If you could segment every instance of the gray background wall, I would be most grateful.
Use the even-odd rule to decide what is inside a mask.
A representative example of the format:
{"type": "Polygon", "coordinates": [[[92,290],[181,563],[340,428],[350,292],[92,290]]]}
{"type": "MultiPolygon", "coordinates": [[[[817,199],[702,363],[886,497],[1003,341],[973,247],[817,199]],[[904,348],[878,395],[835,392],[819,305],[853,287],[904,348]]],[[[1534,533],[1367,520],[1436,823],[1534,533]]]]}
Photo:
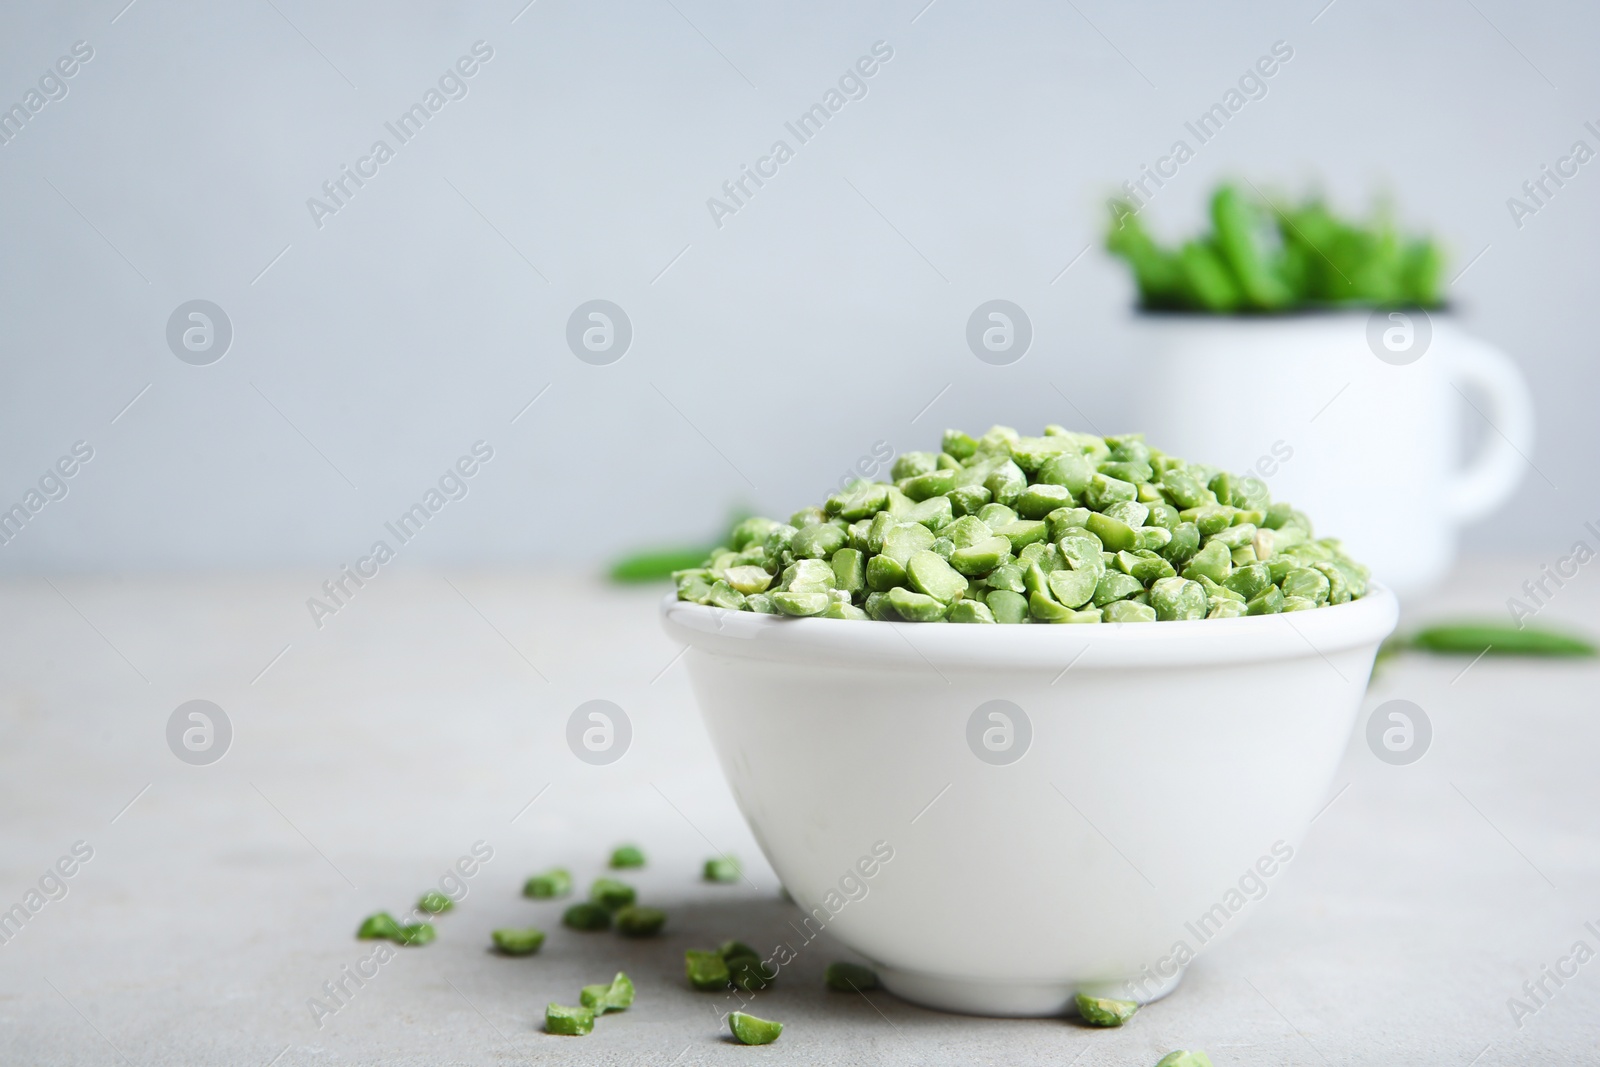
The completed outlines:
{"type": "Polygon", "coordinates": [[[1140,383],[1127,368],[1129,281],[1097,248],[1105,194],[1158,156],[1276,40],[1290,43],[1295,57],[1160,194],[1147,217],[1172,234],[1199,223],[1211,182],[1232,173],[1293,190],[1317,180],[1350,210],[1388,189],[1409,224],[1436,229],[1453,250],[1453,273],[1488,248],[1452,290],[1467,324],[1515,353],[1534,385],[1542,424],[1534,460],[1559,489],[1530,474],[1510,509],[1470,533],[1469,549],[1550,552],[1596,515],[1594,297],[1600,162],[1592,162],[1519,231],[1504,201],[1600,122],[1595,9],[1575,3],[1317,1],[1287,4],[816,3],[783,7],[684,0],[581,4],[552,0],[436,5],[116,0],[76,5],[10,5],[0,40],[0,104],[15,102],[79,39],[95,55],[0,153],[0,497],[9,505],[80,438],[95,456],[0,554],[0,570],[337,565],[355,559],[477,439],[496,456],[403,553],[416,561],[592,560],[627,544],[703,538],[736,500],[780,514],[815,499],[877,440],[924,448],[945,425],[1077,423],[1052,381],[1099,426],[1125,428],[1140,383]],[[776,139],[878,40],[895,50],[867,88],[719,229],[705,202],[776,139]],[[352,163],[478,39],[495,53],[455,99],[319,229],[305,201],[352,163]],[[979,364],[963,341],[971,309],[999,296],[1025,307],[1037,333],[1028,357],[1007,368],[979,364]],[[564,343],[567,316],[594,297],[622,305],[636,333],[625,358],[607,367],[580,363],[564,343]],[[165,324],[177,305],[199,297],[221,305],[236,333],[225,359],[191,367],[167,350],[165,324]]]}

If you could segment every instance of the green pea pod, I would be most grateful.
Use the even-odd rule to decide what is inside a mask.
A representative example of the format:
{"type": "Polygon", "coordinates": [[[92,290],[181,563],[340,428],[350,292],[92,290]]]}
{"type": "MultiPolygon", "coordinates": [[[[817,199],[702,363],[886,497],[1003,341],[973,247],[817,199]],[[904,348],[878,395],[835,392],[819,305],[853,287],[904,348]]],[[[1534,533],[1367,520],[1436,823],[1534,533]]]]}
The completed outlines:
{"type": "Polygon", "coordinates": [[[1439,290],[1444,266],[1443,253],[1431,239],[1422,239],[1412,242],[1406,249],[1402,271],[1402,286],[1407,302],[1427,307],[1436,306],[1441,302],[1439,290]]]}
{"type": "Polygon", "coordinates": [[[1273,209],[1278,241],[1270,240],[1270,227],[1259,206],[1232,184],[1218,186],[1211,200],[1212,231],[1175,249],[1156,244],[1129,202],[1114,199],[1104,246],[1133,270],[1144,308],[1175,308],[1227,315],[1239,310],[1278,311],[1293,307],[1347,304],[1370,306],[1437,306],[1441,301],[1443,255],[1431,239],[1407,239],[1398,233],[1387,210],[1381,208],[1370,220],[1358,222],[1339,217],[1319,198],[1273,209]]]}
{"type": "Polygon", "coordinates": [[[1339,266],[1335,263],[1344,240],[1345,229],[1320,200],[1312,200],[1296,207],[1278,209],[1277,219],[1284,248],[1286,272],[1300,277],[1304,298],[1311,302],[1335,302],[1349,297],[1349,283],[1341,278],[1339,266]]]}
{"type": "Polygon", "coordinates": [[[1600,653],[1594,644],[1581,637],[1548,629],[1525,626],[1521,628],[1491,623],[1456,623],[1436,625],[1422,629],[1403,642],[1403,646],[1440,654],[1479,655],[1487,650],[1489,654],[1560,657],[1593,657],[1600,653]]]}
{"type": "Polygon", "coordinates": [[[1143,305],[1152,308],[1182,306],[1182,269],[1177,257],[1173,253],[1159,247],[1144,229],[1130,205],[1123,201],[1112,201],[1112,224],[1106,236],[1106,250],[1126,261],[1133,270],[1143,305]]]}
{"type": "Polygon", "coordinates": [[[1234,186],[1225,184],[1218,188],[1213,197],[1211,211],[1217,246],[1251,305],[1264,311],[1287,306],[1294,294],[1274,269],[1260,236],[1263,221],[1257,208],[1245,200],[1234,186]]]}
{"type": "Polygon", "coordinates": [[[678,546],[649,549],[625,556],[613,563],[608,572],[609,578],[614,582],[626,584],[660,581],[671,577],[672,572],[702,567],[718,545],[730,545],[736,550],[744,548],[750,537],[759,531],[763,535],[770,520],[756,518],[740,508],[731,518],[727,535],[707,547],[678,546]]]}
{"type": "Polygon", "coordinates": [[[1237,281],[1214,243],[1210,240],[1186,242],[1179,255],[1183,279],[1183,290],[1191,305],[1209,312],[1224,314],[1237,310],[1244,298],[1237,281]]]}
{"type": "Polygon", "coordinates": [[[697,568],[707,559],[710,550],[706,548],[682,548],[654,550],[633,554],[616,561],[608,572],[611,580],[620,583],[639,583],[666,580],[675,571],[697,568]]]}
{"type": "Polygon", "coordinates": [[[1393,229],[1385,222],[1363,234],[1359,244],[1360,254],[1354,265],[1343,268],[1350,278],[1358,299],[1365,303],[1381,306],[1393,306],[1405,303],[1407,298],[1403,277],[1404,263],[1403,250],[1393,229]]]}

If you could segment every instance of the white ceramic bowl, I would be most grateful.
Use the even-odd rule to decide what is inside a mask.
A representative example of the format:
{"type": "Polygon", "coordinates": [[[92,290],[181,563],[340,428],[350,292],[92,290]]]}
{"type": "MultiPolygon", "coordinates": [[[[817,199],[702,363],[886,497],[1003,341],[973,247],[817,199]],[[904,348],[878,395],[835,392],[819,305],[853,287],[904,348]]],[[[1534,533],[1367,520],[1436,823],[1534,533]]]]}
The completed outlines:
{"type": "Polygon", "coordinates": [[[926,1006],[984,1015],[1059,1015],[1078,991],[1150,1001],[1174,989],[1189,958],[1236,928],[1257,899],[1271,890],[1322,805],[1353,728],[1378,645],[1396,624],[1397,600],[1378,586],[1361,601],[1285,615],[1153,624],[1034,626],[925,625],[782,618],[665,600],[661,611],[668,634],[691,647],[686,659],[705,723],[740,808],[782,882],[809,918],[788,945],[799,954],[822,927],[874,963],[890,991],[926,1006]]]}

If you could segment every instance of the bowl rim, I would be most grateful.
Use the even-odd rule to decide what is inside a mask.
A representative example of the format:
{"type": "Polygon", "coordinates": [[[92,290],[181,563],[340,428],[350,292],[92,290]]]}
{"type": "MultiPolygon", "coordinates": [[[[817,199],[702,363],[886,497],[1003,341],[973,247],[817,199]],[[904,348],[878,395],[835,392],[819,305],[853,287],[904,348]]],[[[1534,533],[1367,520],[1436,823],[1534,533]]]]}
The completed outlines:
{"type": "Polygon", "coordinates": [[[696,650],[720,656],[775,662],[918,671],[1053,670],[1140,666],[1159,667],[1208,666],[1319,658],[1349,682],[1328,657],[1353,652],[1370,656],[1398,623],[1398,600],[1386,586],[1372,582],[1365,596],[1342,605],[1276,615],[1134,624],[991,626],[795,618],[716,608],[677,600],[675,591],[664,596],[660,608],[663,626],[672,638],[696,650]]]}

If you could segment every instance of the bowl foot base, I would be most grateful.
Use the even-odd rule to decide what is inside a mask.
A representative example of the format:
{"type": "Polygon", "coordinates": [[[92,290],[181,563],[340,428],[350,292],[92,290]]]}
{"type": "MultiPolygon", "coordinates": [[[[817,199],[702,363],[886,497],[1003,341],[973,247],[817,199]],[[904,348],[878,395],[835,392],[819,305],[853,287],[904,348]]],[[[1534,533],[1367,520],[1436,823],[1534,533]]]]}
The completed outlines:
{"type": "Polygon", "coordinates": [[[1051,1017],[1069,1014],[1076,993],[1123,999],[1133,999],[1144,1005],[1172,993],[1182,979],[1182,971],[1154,986],[1147,981],[1141,988],[1131,981],[1115,980],[1072,982],[999,982],[948,977],[878,966],[876,970],[884,986],[897,997],[921,1006],[949,1012],[992,1017],[1051,1017]],[[1139,990],[1130,995],[1130,987],[1139,990]]]}

